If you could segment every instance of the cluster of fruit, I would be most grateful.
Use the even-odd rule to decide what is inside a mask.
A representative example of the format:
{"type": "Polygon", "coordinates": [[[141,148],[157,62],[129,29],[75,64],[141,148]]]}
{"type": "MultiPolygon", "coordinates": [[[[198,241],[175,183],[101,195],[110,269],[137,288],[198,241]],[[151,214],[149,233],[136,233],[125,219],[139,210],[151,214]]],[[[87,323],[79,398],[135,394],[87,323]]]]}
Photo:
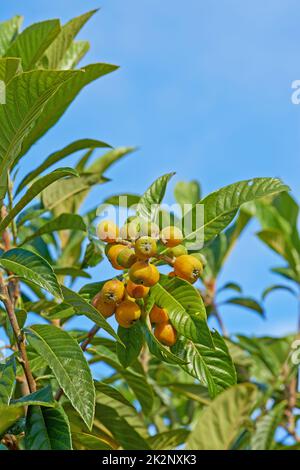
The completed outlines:
{"type": "MultiPolygon", "coordinates": [[[[173,267],[173,271],[169,272],[169,276],[176,276],[193,283],[201,276],[203,269],[203,264],[200,259],[188,254],[186,248],[182,245],[183,237],[182,231],[176,227],[166,227],[160,231],[156,224],[137,221],[129,221],[120,231],[114,222],[105,220],[98,225],[97,232],[99,238],[106,243],[105,252],[108,259],[113,267],[118,270],[126,271],[123,276],[123,280],[114,279],[107,281],[93,300],[93,305],[104,317],[108,318],[114,314],[119,325],[125,328],[130,328],[141,316],[141,300],[147,297],[151,288],[159,281],[160,274],[156,265],[158,261],[163,261],[173,267]]],[[[171,346],[176,343],[176,331],[170,322],[167,310],[154,305],[150,313],[150,322],[155,325],[154,333],[157,339],[164,345],[171,346]]]]}

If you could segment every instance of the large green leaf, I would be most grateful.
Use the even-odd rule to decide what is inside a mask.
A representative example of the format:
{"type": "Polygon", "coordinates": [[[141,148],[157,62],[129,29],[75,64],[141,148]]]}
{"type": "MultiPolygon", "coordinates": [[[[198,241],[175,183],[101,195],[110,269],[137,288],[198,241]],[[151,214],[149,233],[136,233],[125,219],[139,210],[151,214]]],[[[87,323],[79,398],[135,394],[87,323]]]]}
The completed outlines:
{"type": "Polygon", "coordinates": [[[74,407],[82,417],[89,428],[92,426],[94,415],[95,393],[91,372],[83,353],[77,342],[66,332],[58,328],[51,325],[36,325],[29,328],[27,336],[30,344],[43,358],[47,363],[53,372],[60,386],[74,407]]]}
{"type": "Polygon", "coordinates": [[[69,71],[59,72],[38,70],[32,72],[22,73],[15,76],[8,84],[6,88],[6,105],[0,105],[0,173],[1,177],[0,186],[0,199],[4,198],[7,187],[6,173],[13,164],[20,153],[22,144],[25,138],[32,127],[45,108],[46,103],[57,91],[61,85],[72,77],[77,76],[84,73],[79,71],[69,71]]]}
{"type": "Polygon", "coordinates": [[[196,206],[192,211],[193,227],[191,233],[185,233],[185,241],[187,246],[192,249],[197,241],[202,239],[206,242],[212,239],[217,235],[232,221],[241,205],[262,197],[275,195],[283,191],[289,191],[288,186],[284,185],[281,180],[274,178],[254,178],[254,179],[238,182],[222,188],[219,190],[208,195],[198,203],[204,206],[204,221],[197,221],[197,213],[196,206]]]}
{"type": "Polygon", "coordinates": [[[62,63],[69,48],[71,47],[73,40],[77,35],[81,29],[90,18],[98,10],[94,10],[72,19],[62,27],[60,32],[55,40],[54,40],[45,53],[45,54],[41,61],[43,66],[50,69],[57,69],[61,68],[61,63],[62,63]]]}
{"type": "Polygon", "coordinates": [[[225,391],[208,405],[201,414],[187,441],[187,448],[191,450],[229,450],[238,433],[244,428],[245,422],[249,417],[255,403],[256,395],[256,389],[254,385],[248,384],[239,384],[225,391]]]}
{"type": "Polygon", "coordinates": [[[20,418],[23,416],[24,412],[23,408],[18,406],[10,405],[1,405],[0,403],[0,437],[20,418]]]}
{"type": "Polygon", "coordinates": [[[73,68],[77,65],[90,49],[90,45],[88,41],[80,40],[76,41],[73,41],[72,43],[66,52],[60,64],[60,69],[64,70],[73,68]]]}
{"type": "Polygon", "coordinates": [[[14,16],[14,17],[7,21],[3,22],[0,23],[0,56],[3,56],[10,45],[10,44],[14,39],[15,38],[22,23],[23,19],[21,16],[14,16]]]}
{"type": "Polygon", "coordinates": [[[29,406],[26,418],[25,437],[25,448],[28,450],[71,450],[72,446],[70,430],[70,426],[66,415],[61,407],[51,408],[36,406],[29,406]]]}
{"type": "Polygon", "coordinates": [[[73,169],[69,168],[60,168],[42,177],[35,181],[25,194],[12,209],[6,217],[2,221],[0,224],[0,232],[4,230],[7,227],[17,214],[18,214],[39,194],[48,186],[52,184],[59,179],[64,178],[70,176],[76,176],[77,174],[73,169]]]}
{"type": "Polygon", "coordinates": [[[158,306],[162,308],[166,308],[171,322],[179,333],[188,338],[198,343],[203,344],[209,347],[213,347],[211,336],[206,319],[206,311],[201,297],[198,291],[188,282],[178,278],[171,278],[161,275],[160,282],[151,288],[151,295],[158,306]]]}
{"type": "Polygon", "coordinates": [[[37,67],[36,66],[44,52],[53,41],[60,31],[60,24],[59,20],[47,20],[38,23],[32,24],[18,35],[15,40],[10,46],[6,52],[6,57],[18,57],[22,58],[22,66],[24,71],[30,70],[37,67]]]}
{"type": "Polygon", "coordinates": [[[186,182],[182,181],[178,182],[177,183],[174,190],[174,195],[177,202],[178,203],[183,206],[185,204],[190,204],[194,205],[195,204],[200,200],[201,196],[201,192],[199,184],[197,181],[193,180],[194,181],[186,182]]]}
{"type": "Polygon", "coordinates": [[[22,241],[22,245],[23,244],[27,243],[33,239],[40,236],[57,231],[68,230],[77,230],[85,232],[87,228],[81,216],[76,214],[62,214],[57,217],[41,226],[41,227],[22,241]]]}
{"type": "Polygon", "coordinates": [[[159,208],[165,194],[166,188],[168,183],[170,179],[175,173],[168,173],[158,178],[147,190],[140,199],[140,200],[137,206],[137,215],[144,219],[149,220],[155,220],[157,216],[159,208]]]}
{"type": "Polygon", "coordinates": [[[144,337],[143,332],[141,326],[139,322],[138,322],[130,328],[118,327],[118,335],[123,343],[124,343],[125,347],[118,343],[117,346],[117,355],[119,360],[122,365],[126,368],[132,364],[138,357],[142,349],[144,341],[144,337]]]}
{"type": "Polygon", "coordinates": [[[5,364],[1,364],[0,373],[0,405],[8,405],[12,397],[14,391],[16,378],[16,370],[15,357],[10,358],[5,364]]]}
{"type": "Polygon", "coordinates": [[[102,148],[109,147],[109,145],[101,141],[96,140],[92,139],[81,139],[73,142],[67,146],[60,150],[55,152],[50,155],[36,168],[32,171],[22,180],[17,189],[16,194],[17,194],[27,185],[43,172],[51,166],[55,164],[70,155],[81,150],[88,149],[102,148]]]}
{"type": "Polygon", "coordinates": [[[22,71],[21,63],[21,59],[17,58],[1,58],[0,61],[0,80],[6,84],[18,73],[22,71]]]}
{"type": "Polygon", "coordinates": [[[264,415],[257,420],[256,425],[256,429],[251,439],[251,450],[272,450],[275,445],[274,439],[276,430],[282,421],[287,404],[284,400],[283,402],[279,403],[276,405],[264,415]]]}
{"type": "Polygon", "coordinates": [[[184,444],[189,434],[188,430],[183,428],[180,428],[160,433],[150,437],[148,441],[152,449],[157,450],[176,450],[180,445],[184,444]]]}
{"type": "Polygon", "coordinates": [[[16,406],[24,406],[22,407],[31,406],[39,406],[54,407],[58,404],[54,400],[51,387],[49,385],[45,387],[40,389],[28,395],[25,395],[18,399],[12,400],[12,404],[16,406]]]}
{"type": "Polygon", "coordinates": [[[4,268],[16,275],[27,280],[51,293],[54,297],[61,298],[62,296],[61,290],[54,272],[49,263],[44,259],[38,255],[30,251],[16,248],[3,253],[0,257],[0,265],[4,268]]]}
{"type": "Polygon", "coordinates": [[[114,330],[109,324],[100,312],[97,311],[92,305],[87,302],[78,294],[64,286],[62,286],[62,290],[65,302],[69,305],[73,307],[76,314],[81,315],[85,315],[97,325],[102,328],[113,337],[122,343],[122,342],[114,330]]]}
{"type": "Polygon", "coordinates": [[[216,330],[212,335],[214,344],[214,348],[207,347],[201,344],[197,344],[192,341],[180,338],[172,348],[172,352],[180,357],[186,363],[181,365],[184,370],[199,380],[203,384],[208,387],[209,394],[213,398],[224,390],[230,387],[236,383],[236,371],[225,342],[216,330]]]}
{"type": "Polygon", "coordinates": [[[64,113],[71,103],[82,89],[91,82],[102,76],[112,72],[118,68],[116,66],[107,64],[91,64],[79,70],[81,71],[58,72],[44,71],[43,74],[67,74],[65,73],[74,74],[71,79],[65,83],[47,104],[44,109],[44,113],[40,116],[35,125],[28,134],[23,143],[20,157],[26,153],[32,145],[34,143],[48,131],[59,119],[64,113]]]}

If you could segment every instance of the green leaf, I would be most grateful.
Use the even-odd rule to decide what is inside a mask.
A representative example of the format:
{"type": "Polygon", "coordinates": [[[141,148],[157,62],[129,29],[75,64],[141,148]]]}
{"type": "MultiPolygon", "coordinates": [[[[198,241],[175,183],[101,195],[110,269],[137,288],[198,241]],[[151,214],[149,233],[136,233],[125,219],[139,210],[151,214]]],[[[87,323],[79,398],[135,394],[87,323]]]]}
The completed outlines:
{"type": "Polygon", "coordinates": [[[264,310],[260,304],[254,299],[246,297],[233,297],[221,303],[224,304],[228,304],[241,306],[256,312],[263,316],[264,314],[264,310]]]}
{"type": "Polygon", "coordinates": [[[92,64],[80,69],[80,71],[57,72],[46,71],[42,72],[47,75],[52,74],[70,74],[69,76],[70,80],[64,84],[46,105],[43,114],[39,116],[34,126],[28,134],[25,139],[22,146],[22,150],[20,157],[26,153],[32,145],[34,143],[48,131],[59,119],[64,113],[71,103],[82,89],[91,82],[102,76],[112,72],[117,69],[117,67],[109,64],[92,64]]]}
{"type": "Polygon", "coordinates": [[[66,332],[58,328],[51,325],[36,325],[29,328],[27,337],[30,344],[43,358],[47,363],[53,372],[60,386],[74,407],[82,417],[85,422],[90,429],[92,425],[94,416],[95,392],[91,372],[83,353],[77,342],[66,332]]]}
{"type": "Polygon", "coordinates": [[[216,330],[212,335],[214,344],[214,348],[210,348],[179,337],[176,344],[172,348],[172,352],[186,362],[181,367],[192,376],[196,378],[203,384],[208,387],[210,397],[213,398],[225,389],[230,387],[236,383],[236,371],[225,342],[216,330]]]}
{"type": "Polygon", "coordinates": [[[75,68],[81,60],[86,54],[89,50],[90,49],[90,45],[88,41],[80,40],[76,41],[73,41],[72,43],[66,52],[60,64],[60,67],[62,70],[66,70],[75,68]]]}
{"type": "Polygon", "coordinates": [[[154,298],[154,302],[161,308],[166,308],[171,322],[177,331],[184,336],[196,342],[212,347],[213,345],[210,332],[207,324],[205,307],[199,292],[188,282],[178,278],[171,278],[161,275],[160,282],[151,288],[151,294],[154,298]]]}
{"type": "Polygon", "coordinates": [[[172,176],[176,173],[168,173],[158,178],[147,190],[140,199],[140,200],[137,206],[137,215],[146,220],[153,221],[156,219],[158,213],[159,207],[162,201],[165,194],[167,185],[172,176]]]}
{"type": "Polygon", "coordinates": [[[105,330],[109,334],[122,344],[122,342],[114,330],[109,324],[100,312],[99,312],[90,304],[83,299],[80,295],[76,293],[64,286],[62,286],[62,290],[64,298],[66,303],[73,307],[75,311],[78,315],[85,315],[97,325],[105,330]]]}
{"type": "Polygon", "coordinates": [[[227,390],[220,395],[208,406],[204,410],[201,414],[198,421],[187,440],[187,448],[191,450],[229,450],[231,445],[239,432],[241,431],[245,422],[249,417],[256,399],[256,387],[251,384],[239,384],[227,390]]]}
{"type": "Polygon", "coordinates": [[[28,450],[72,450],[71,436],[70,431],[70,426],[66,415],[61,407],[52,408],[48,408],[36,406],[29,406],[26,418],[25,441],[25,448],[28,450]]]}
{"type": "Polygon", "coordinates": [[[189,434],[188,430],[183,428],[180,428],[160,433],[153,436],[149,438],[148,442],[149,442],[151,448],[155,450],[176,450],[180,445],[184,444],[189,434]]]}
{"type": "Polygon", "coordinates": [[[60,72],[37,70],[37,71],[22,73],[15,76],[8,84],[6,88],[6,105],[0,105],[0,173],[1,177],[0,186],[0,200],[5,196],[7,186],[6,175],[9,168],[14,164],[20,153],[23,142],[28,133],[38,118],[45,110],[45,105],[56,92],[63,83],[80,74],[85,75],[80,71],[68,71],[60,72]]]}
{"type": "Polygon", "coordinates": [[[84,271],[80,269],[73,267],[54,267],[54,271],[56,275],[67,276],[69,276],[73,278],[78,278],[78,277],[90,279],[91,277],[91,275],[84,271]]]}
{"type": "Polygon", "coordinates": [[[8,57],[18,57],[22,58],[22,65],[24,72],[35,68],[38,62],[47,48],[53,41],[60,31],[60,24],[59,20],[49,20],[36,23],[31,25],[19,34],[7,50],[5,55],[8,57]]]}
{"type": "Polygon", "coordinates": [[[225,290],[233,290],[237,292],[242,293],[242,289],[240,285],[236,283],[232,282],[228,282],[220,288],[218,289],[218,293],[219,293],[225,290]]]}
{"type": "Polygon", "coordinates": [[[95,435],[84,432],[72,432],[72,439],[73,445],[76,450],[80,450],[84,449],[89,450],[112,450],[113,448],[103,439],[95,435]]]}
{"type": "Polygon", "coordinates": [[[0,80],[4,82],[6,84],[18,73],[22,71],[21,60],[22,59],[16,58],[1,58],[0,61],[0,80]]]}
{"type": "Polygon", "coordinates": [[[117,346],[117,355],[120,363],[126,368],[132,364],[138,357],[142,349],[144,342],[144,337],[142,329],[138,321],[137,323],[130,328],[123,328],[119,326],[118,331],[118,335],[123,343],[124,343],[125,347],[118,343],[117,346]]]}
{"type": "Polygon", "coordinates": [[[178,203],[183,206],[185,204],[190,204],[194,205],[195,204],[200,200],[201,196],[201,192],[199,184],[197,181],[193,180],[194,181],[186,182],[182,181],[177,183],[174,190],[174,195],[177,202],[178,203]]]}
{"type": "Polygon", "coordinates": [[[129,194],[126,193],[122,194],[111,196],[104,200],[103,204],[110,204],[119,207],[130,207],[138,204],[139,200],[140,200],[140,196],[135,194],[129,194]]]}
{"type": "Polygon", "coordinates": [[[3,253],[0,258],[0,265],[5,269],[20,277],[25,279],[46,290],[55,297],[60,298],[62,297],[61,290],[56,277],[52,268],[46,260],[34,253],[23,249],[16,248],[3,253]]]}
{"type": "Polygon", "coordinates": [[[288,404],[284,401],[274,406],[271,410],[257,420],[256,429],[251,439],[251,450],[270,450],[274,449],[275,444],[274,437],[276,431],[278,427],[282,421],[284,417],[285,410],[288,404]]]}
{"type": "Polygon", "coordinates": [[[262,295],[262,299],[265,300],[268,295],[273,292],[279,290],[284,290],[290,293],[294,296],[297,297],[297,292],[292,288],[288,286],[284,285],[273,285],[271,286],[270,286],[264,290],[262,295]]]}
{"type": "Polygon", "coordinates": [[[212,239],[217,235],[232,221],[241,205],[260,198],[277,194],[283,191],[287,191],[290,189],[277,178],[254,178],[254,179],[238,182],[222,188],[208,195],[198,203],[204,205],[204,220],[201,224],[197,219],[196,207],[192,210],[193,228],[190,233],[185,233],[185,242],[191,250],[195,244],[195,239],[204,237],[204,241],[206,242],[212,239]]]}
{"type": "Polygon", "coordinates": [[[0,372],[0,405],[7,405],[9,404],[15,389],[16,373],[16,367],[15,360],[14,356],[8,360],[5,364],[1,365],[0,372]]]}
{"type": "Polygon", "coordinates": [[[24,407],[29,406],[40,406],[53,407],[57,405],[57,404],[54,400],[52,393],[51,386],[47,386],[42,388],[30,394],[22,396],[20,399],[12,400],[12,404],[16,406],[20,406],[24,407]]]}
{"type": "Polygon", "coordinates": [[[61,68],[62,63],[68,50],[72,44],[73,40],[85,24],[94,14],[98,10],[94,10],[72,19],[62,27],[60,33],[57,37],[52,43],[47,50],[42,60],[43,67],[46,67],[50,69],[57,69],[61,68]]]}
{"type": "Polygon", "coordinates": [[[66,230],[77,230],[85,232],[87,229],[85,224],[81,216],[76,214],[62,214],[57,217],[51,220],[43,225],[31,235],[26,238],[22,241],[22,245],[29,242],[33,239],[52,232],[66,230]]]}
{"type": "Polygon", "coordinates": [[[32,185],[25,194],[12,209],[9,213],[3,220],[0,224],[0,232],[7,228],[10,223],[18,213],[19,213],[39,194],[48,186],[59,179],[64,178],[70,176],[78,175],[73,169],[69,168],[60,168],[40,178],[35,182],[32,185]]]}
{"type": "Polygon", "coordinates": [[[10,20],[3,22],[0,23],[0,56],[3,56],[10,45],[10,43],[14,40],[23,21],[23,18],[20,16],[15,16],[10,19],[10,20]]]}
{"type": "Polygon", "coordinates": [[[81,139],[73,142],[67,146],[60,150],[53,153],[43,161],[41,165],[40,165],[32,171],[22,180],[17,189],[16,194],[17,194],[27,185],[43,172],[51,166],[55,164],[70,155],[81,150],[90,149],[111,147],[104,142],[92,139],[81,139]]]}
{"type": "Polygon", "coordinates": [[[12,427],[17,420],[23,416],[24,412],[23,408],[21,407],[16,406],[12,405],[0,405],[0,414],[1,418],[0,423],[0,437],[11,427],[12,427]]]}

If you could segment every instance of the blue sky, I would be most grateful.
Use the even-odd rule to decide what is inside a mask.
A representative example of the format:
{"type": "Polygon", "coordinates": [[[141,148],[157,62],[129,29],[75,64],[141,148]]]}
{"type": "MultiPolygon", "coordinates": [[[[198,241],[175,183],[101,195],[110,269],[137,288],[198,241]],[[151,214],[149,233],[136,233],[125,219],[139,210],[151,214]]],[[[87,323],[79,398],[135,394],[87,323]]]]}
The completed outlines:
{"type": "MultiPolygon", "coordinates": [[[[81,94],[56,127],[35,146],[23,161],[20,174],[25,174],[47,155],[78,138],[88,137],[101,139],[115,145],[138,145],[140,150],[110,170],[107,175],[112,182],[96,190],[89,202],[93,205],[109,195],[128,191],[140,193],[159,175],[171,171],[177,172],[167,195],[167,201],[172,202],[172,190],[176,181],[197,178],[201,183],[204,194],[230,183],[255,176],[278,176],[290,185],[296,198],[300,198],[299,177],[300,171],[300,107],[291,103],[291,82],[300,78],[300,4],[295,0],[272,0],[244,2],[237,0],[189,0],[185,2],[174,0],[53,0],[49,2],[12,0],[1,5],[1,20],[18,13],[25,15],[25,25],[52,17],[58,17],[65,21],[92,8],[101,7],[100,11],[83,30],[79,37],[91,40],[91,50],[84,62],[104,61],[121,65],[120,70],[94,83],[81,94]]],[[[254,237],[258,227],[252,223],[225,267],[221,282],[237,279],[243,285],[245,293],[258,297],[266,286],[276,282],[276,277],[269,272],[269,268],[281,262],[254,237]]],[[[222,310],[225,323],[231,332],[280,335],[294,330],[296,323],[296,302],[283,292],[277,292],[266,303],[268,320],[264,321],[254,314],[237,307],[227,307],[222,310]]],[[[95,279],[113,273],[106,264],[93,271],[95,279]]]]}

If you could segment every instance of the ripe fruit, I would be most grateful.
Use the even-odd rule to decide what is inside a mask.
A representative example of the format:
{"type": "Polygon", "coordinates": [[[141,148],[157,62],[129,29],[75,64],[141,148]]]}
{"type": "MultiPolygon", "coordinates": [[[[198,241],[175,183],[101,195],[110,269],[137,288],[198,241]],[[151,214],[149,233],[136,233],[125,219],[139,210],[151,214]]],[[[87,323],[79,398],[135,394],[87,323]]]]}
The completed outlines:
{"type": "Polygon", "coordinates": [[[117,258],[121,251],[124,250],[124,245],[120,244],[112,244],[108,249],[106,254],[110,262],[115,269],[119,270],[123,270],[125,268],[119,264],[118,263],[117,258]]]}
{"type": "Polygon", "coordinates": [[[152,238],[157,240],[159,237],[159,230],[160,232],[158,225],[152,222],[144,220],[143,219],[140,223],[140,237],[144,236],[148,236],[152,238]]]}
{"type": "Polygon", "coordinates": [[[117,279],[112,279],[114,280],[107,281],[102,288],[101,293],[106,303],[117,303],[121,301],[123,299],[125,291],[125,288],[123,283],[117,279]]]}
{"type": "Polygon", "coordinates": [[[155,240],[150,237],[146,236],[144,236],[140,238],[135,242],[135,252],[138,258],[142,260],[144,259],[148,259],[156,255],[157,251],[157,245],[155,240]]]}
{"type": "Polygon", "coordinates": [[[183,235],[181,230],[177,227],[168,226],[170,227],[166,227],[161,231],[160,236],[161,239],[163,244],[168,247],[174,247],[178,245],[182,242],[183,238],[183,235]]]}
{"type": "Polygon", "coordinates": [[[129,276],[132,282],[136,284],[143,285],[147,287],[151,287],[156,284],[159,280],[160,274],[157,268],[153,265],[144,261],[139,261],[135,263],[132,266],[129,271],[129,276]]]}
{"type": "Polygon", "coordinates": [[[116,309],[116,319],[118,323],[122,326],[126,328],[128,328],[134,324],[140,317],[141,315],[141,311],[139,306],[134,302],[130,300],[125,300],[118,305],[116,309]]]}
{"type": "Polygon", "coordinates": [[[183,255],[175,259],[174,265],[174,271],[177,276],[190,282],[193,283],[200,277],[203,271],[203,266],[200,260],[191,255],[183,255]]]}
{"type": "Polygon", "coordinates": [[[117,256],[117,258],[116,260],[118,265],[122,266],[124,268],[128,268],[132,266],[137,260],[137,258],[133,249],[126,247],[124,248],[123,246],[123,248],[117,256]]]}
{"type": "Polygon", "coordinates": [[[121,239],[125,240],[134,241],[140,236],[139,229],[139,223],[137,220],[133,220],[129,222],[128,222],[122,227],[120,231],[120,235],[121,239]]]}
{"type": "Polygon", "coordinates": [[[117,226],[113,221],[105,220],[101,222],[100,222],[97,228],[97,234],[100,240],[104,241],[108,243],[112,243],[115,242],[118,237],[119,233],[119,230],[117,226]]]}
{"type": "Polygon", "coordinates": [[[102,294],[102,292],[99,292],[94,298],[92,302],[92,304],[96,310],[102,314],[105,318],[107,318],[113,315],[115,310],[116,304],[111,302],[106,302],[102,294]]]}
{"type": "Polygon", "coordinates": [[[150,319],[151,323],[157,323],[155,324],[163,323],[167,322],[169,320],[169,316],[167,311],[165,308],[161,308],[156,305],[154,305],[150,312],[150,319]]]}
{"type": "Polygon", "coordinates": [[[126,286],[126,290],[129,296],[136,299],[143,298],[147,296],[149,292],[150,288],[142,285],[138,285],[133,282],[129,279],[126,286]]]}
{"type": "Polygon", "coordinates": [[[184,245],[180,245],[182,244],[175,246],[177,247],[169,248],[165,254],[171,258],[176,258],[179,256],[188,254],[188,252],[184,245]]]}
{"type": "Polygon", "coordinates": [[[156,325],[154,332],[155,337],[163,344],[167,346],[173,346],[176,342],[177,338],[177,334],[176,331],[172,325],[168,322],[163,322],[165,323],[160,323],[156,325]]]}

